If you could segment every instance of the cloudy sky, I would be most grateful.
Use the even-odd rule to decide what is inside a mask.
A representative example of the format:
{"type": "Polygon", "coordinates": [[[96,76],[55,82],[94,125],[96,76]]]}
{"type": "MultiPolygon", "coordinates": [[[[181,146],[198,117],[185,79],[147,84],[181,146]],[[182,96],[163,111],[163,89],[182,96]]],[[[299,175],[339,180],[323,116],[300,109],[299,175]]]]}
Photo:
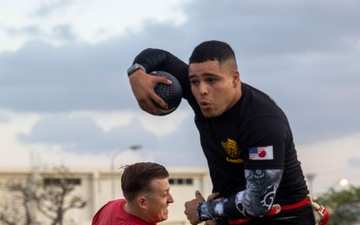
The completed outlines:
{"type": "Polygon", "coordinates": [[[70,166],[109,166],[112,155],[118,154],[115,163],[119,164],[142,160],[153,160],[168,166],[185,166],[206,167],[206,162],[201,151],[191,109],[184,101],[174,113],[165,117],[154,117],[143,112],[139,109],[131,91],[126,72],[134,57],[143,49],[149,47],[166,49],[186,62],[194,47],[202,41],[216,39],[228,42],[236,52],[242,81],[258,88],[270,95],[282,108],[287,115],[292,127],[299,156],[306,174],[316,173],[313,185],[314,191],[322,191],[331,186],[336,188],[338,179],[347,178],[351,184],[360,185],[360,66],[359,62],[360,54],[360,2],[356,0],[332,0],[320,1],[300,0],[290,1],[282,0],[272,1],[258,0],[246,1],[184,0],[128,1],[106,0],[54,0],[10,1],[0,0],[0,88],[0,166],[29,166],[34,163],[45,167],[63,164],[70,166]],[[142,144],[142,150],[130,151],[129,146],[142,144]]]}

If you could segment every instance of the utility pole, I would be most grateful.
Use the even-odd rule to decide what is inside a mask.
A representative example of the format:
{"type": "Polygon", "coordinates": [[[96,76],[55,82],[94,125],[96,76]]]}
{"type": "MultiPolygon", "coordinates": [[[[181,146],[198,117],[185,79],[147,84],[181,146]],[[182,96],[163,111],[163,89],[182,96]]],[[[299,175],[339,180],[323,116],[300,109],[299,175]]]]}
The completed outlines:
{"type": "Polygon", "coordinates": [[[313,182],[315,178],[316,174],[314,173],[309,173],[305,175],[306,177],[307,182],[308,180],[309,185],[309,189],[310,195],[311,195],[315,194],[313,192],[313,182]]]}
{"type": "Polygon", "coordinates": [[[111,158],[111,163],[110,167],[111,171],[111,186],[112,196],[112,200],[115,199],[115,160],[118,155],[125,150],[129,149],[132,150],[138,150],[142,148],[142,146],[140,145],[133,145],[128,147],[127,147],[120,150],[114,153],[111,158]]]}

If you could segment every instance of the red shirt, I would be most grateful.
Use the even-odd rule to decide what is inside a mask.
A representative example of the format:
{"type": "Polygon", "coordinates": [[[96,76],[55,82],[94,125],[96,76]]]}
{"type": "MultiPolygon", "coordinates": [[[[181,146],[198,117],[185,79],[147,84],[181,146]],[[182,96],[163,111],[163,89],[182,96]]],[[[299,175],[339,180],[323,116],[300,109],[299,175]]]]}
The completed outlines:
{"type": "Polygon", "coordinates": [[[157,224],[151,223],[149,223],[134,215],[127,213],[124,208],[126,201],[125,199],[118,199],[116,200],[110,201],[107,203],[101,208],[98,211],[94,216],[92,221],[92,225],[155,225],[157,224]]]}

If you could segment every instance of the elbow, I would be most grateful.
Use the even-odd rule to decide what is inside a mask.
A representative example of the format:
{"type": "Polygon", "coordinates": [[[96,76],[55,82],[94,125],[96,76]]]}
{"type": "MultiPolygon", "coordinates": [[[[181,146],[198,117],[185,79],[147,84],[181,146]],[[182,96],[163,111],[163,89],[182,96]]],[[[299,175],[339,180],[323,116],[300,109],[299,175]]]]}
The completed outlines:
{"type": "Polygon", "coordinates": [[[262,209],[257,211],[256,212],[255,210],[254,215],[250,215],[253,217],[260,217],[264,216],[269,213],[270,210],[268,209],[262,209]]]}
{"type": "Polygon", "coordinates": [[[245,207],[246,209],[247,214],[251,217],[260,217],[264,216],[270,212],[271,207],[264,207],[264,206],[261,202],[257,202],[257,203],[252,202],[252,204],[245,207]]]}

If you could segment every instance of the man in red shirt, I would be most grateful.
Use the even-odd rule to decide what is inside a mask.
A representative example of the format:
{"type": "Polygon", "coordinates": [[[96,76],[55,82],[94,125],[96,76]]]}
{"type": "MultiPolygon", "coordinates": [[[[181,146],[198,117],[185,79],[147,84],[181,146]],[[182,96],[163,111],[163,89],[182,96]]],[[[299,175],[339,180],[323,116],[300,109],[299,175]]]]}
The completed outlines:
{"type": "Polygon", "coordinates": [[[103,206],[94,216],[92,221],[92,225],[154,225],[160,222],[165,221],[168,217],[168,207],[169,203],[173,203],[174,199],[170,193],[170,186],[168,182],[169,174],[165,167],[156,163],[148,162],[140,162],[126,167],[121,178],[121,187],[123,192],[124,198],[110,201],[103,206]]]}

